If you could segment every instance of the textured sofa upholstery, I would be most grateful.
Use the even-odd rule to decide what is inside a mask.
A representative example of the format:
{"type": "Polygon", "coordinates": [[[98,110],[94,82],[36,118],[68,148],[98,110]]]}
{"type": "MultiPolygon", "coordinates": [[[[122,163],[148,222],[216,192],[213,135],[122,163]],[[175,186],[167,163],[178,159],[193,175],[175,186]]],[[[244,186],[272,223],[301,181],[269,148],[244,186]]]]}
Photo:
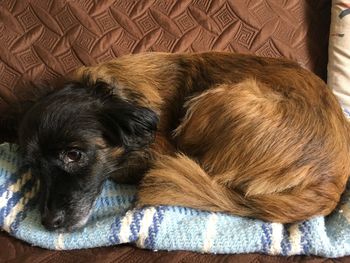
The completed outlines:
{"type": "MultiPolygon", "coordinates": [[[[125,54],[147,51],[180,52],[196,52],[214,50],[257,54],[261,56],[278,57],[283,56],[294,60],[326,79],[327,55],[331,0],[310,1],[302,0],[287,0],[279,1],[271,0],[247,1],[184,0],[180,1],[170,0],[141,1],[129,0],[102,1],[84,0],[67,1],[43,0],[2,0],[0,4],[0,118],[10,110],[13,105],[20,103],[31,95],[32,90],[37,84],[49,83],[83,65],[91,65],[110,60],[125,54]]],[[[255,254],[243,255],[203,255],[187,252],[155,252],[145,251],[128,246],[124,246],[65,252],[50,251],[28,245],[11,237],[4,233],[0,233],[0,262],[138,262],[210,262],[214,261],[227,262],[287,262],[299,260],[312,260],[312,262],[324,262],[322,258],[301,257],[283,258],[255,254]]],[[[0,130],[0,141],[10,140],[16,137],[10,128],[3,124],[0,130]]]]}

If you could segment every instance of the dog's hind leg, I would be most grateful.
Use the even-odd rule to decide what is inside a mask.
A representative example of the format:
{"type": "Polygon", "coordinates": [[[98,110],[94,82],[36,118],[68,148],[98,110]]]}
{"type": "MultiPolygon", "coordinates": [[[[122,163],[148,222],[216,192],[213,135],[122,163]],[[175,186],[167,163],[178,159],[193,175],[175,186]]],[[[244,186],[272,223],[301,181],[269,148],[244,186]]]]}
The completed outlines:
{"type": "Polygon", "coordinates": [[[346,144],[338,144],[338,134],[330,137],[329,133],[333,131],[329,126],[340,125],[332,115],[334,111],[321,105],[317,105],[322,112],[313,111],[312,107],[296,95],[289,93],[287,97],[267,86],[251,79],[236,85],[223,85],[198,96],[188,102],[186,115],[174,135],[179,150],[184,153],[171,156],[161,156],[157,158],[152,168],[141,181],[138,198],[138,205],[177,205],[212,211],[219,211],[244,216],[285,223],[303,220],[315,215],[327,215],[334,209],[344,189],[346,180],[349,174],[349,154],[346,144]]]}

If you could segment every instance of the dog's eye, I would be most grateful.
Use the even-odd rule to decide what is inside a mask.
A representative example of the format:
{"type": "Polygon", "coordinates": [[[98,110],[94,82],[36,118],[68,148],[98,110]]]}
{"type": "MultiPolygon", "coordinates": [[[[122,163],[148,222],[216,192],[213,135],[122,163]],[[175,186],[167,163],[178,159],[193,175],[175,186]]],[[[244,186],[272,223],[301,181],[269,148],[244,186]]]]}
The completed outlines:
{"type": "Polygon", "coordinates": [[[81,159],[82,155],[82,153],[80,151],[76,150],[71,150],[66,152],[65,153],[65,157],[64,155],[65,162],[69,163],[72,162],[77,162],[81,159]]]}

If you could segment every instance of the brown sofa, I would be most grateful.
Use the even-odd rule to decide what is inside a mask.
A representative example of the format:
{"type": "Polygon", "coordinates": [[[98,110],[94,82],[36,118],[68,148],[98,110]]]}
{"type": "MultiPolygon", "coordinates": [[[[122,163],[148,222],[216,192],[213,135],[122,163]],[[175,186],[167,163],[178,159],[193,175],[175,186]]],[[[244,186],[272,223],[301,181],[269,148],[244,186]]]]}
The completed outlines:
{"type": "MultiPolygon", "coordinates": [[[[147,51],[180,52],[197,52],[211,50],[221,50],[277,57],[282,56],[295,60],[318,75],[325,80],[326,76],[327,56],[331,0],[286,0],[282,1],[268,0],[251,1],[175,0],[136,1],[128,0],[103,1],[83,0],[68,1],[42,0],[23,0],[19,1],[3,0],[0,4],[0,114],[6,114],[14,104],[19,103],[31,94],[31,86],[52,81],[83,65],[90,65],[106,61],[125,54],[147,51]]],[[[125,246],[92,249],[76,251],[51,251],[31,246],[13,238],[2,232],[0,236],[0,262],[192,262],[231,262],[288,262],[301,261],[324,262],[322,258],[299,256],[289,258],[266,256],[257,254],[241,255],[206,255],[187,252],[153,252],[125,246]]],[[[0,128],[0,141],[16,139],[11,127],[2,124],[0,128]]],[[[338,259],[345,262],[347,258],[338,259]]]]}

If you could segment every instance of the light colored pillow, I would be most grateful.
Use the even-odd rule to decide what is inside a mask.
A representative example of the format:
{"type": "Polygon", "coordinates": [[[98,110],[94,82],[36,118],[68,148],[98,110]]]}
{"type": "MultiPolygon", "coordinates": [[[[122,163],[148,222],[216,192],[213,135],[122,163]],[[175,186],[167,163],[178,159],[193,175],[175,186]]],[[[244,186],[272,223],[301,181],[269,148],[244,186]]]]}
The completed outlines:
{"type": "Polygon", "coordinates": [[[332,88],[334,93],[338,98],[344,109],[346,116],[350,119],[350,0],[345,1],[343,0],[333,0],[332,2],[330,35],[329,46],[328,80],[328,85],[332,88]]]}

